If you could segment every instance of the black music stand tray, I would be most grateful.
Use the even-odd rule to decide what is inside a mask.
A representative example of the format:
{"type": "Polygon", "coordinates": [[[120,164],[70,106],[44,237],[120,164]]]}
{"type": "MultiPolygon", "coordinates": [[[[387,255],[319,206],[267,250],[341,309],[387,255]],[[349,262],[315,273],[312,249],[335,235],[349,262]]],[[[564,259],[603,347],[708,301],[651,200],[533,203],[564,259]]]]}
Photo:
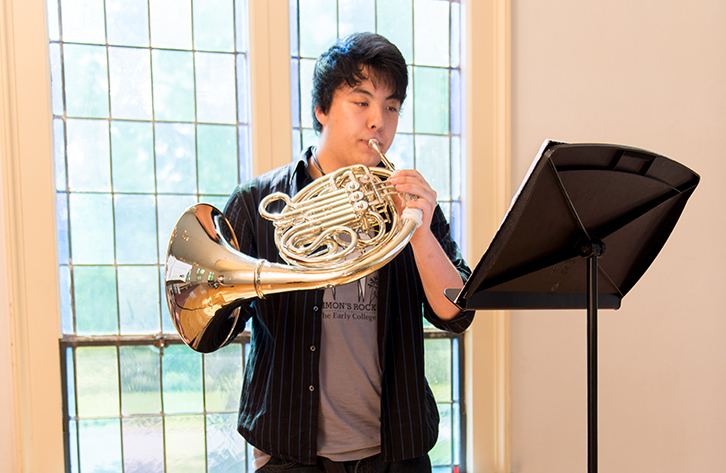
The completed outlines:
{"type": "Polygon", "coordinates": [[[588,472],[597,473],[597,308],[618,309],[622,299],[646,271],[664,245],[700,179],[697,173],[670,159],[641,149],[607,144],[571,144],[545,140],[488,249],[461,291],[449,288],[445,293],[459,308],[471,310],[538,309],[587,309],[588,393],[588,472]]]}

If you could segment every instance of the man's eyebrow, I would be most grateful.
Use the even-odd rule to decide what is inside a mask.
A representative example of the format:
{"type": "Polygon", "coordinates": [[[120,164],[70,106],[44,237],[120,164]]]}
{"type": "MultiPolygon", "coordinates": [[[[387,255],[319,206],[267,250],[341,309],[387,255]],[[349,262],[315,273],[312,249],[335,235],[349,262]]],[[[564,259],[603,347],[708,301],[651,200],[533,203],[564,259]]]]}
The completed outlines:
{"type": "MultiPolygon", "coordinates": [[[[351,90],[351,93],[359,93],[365,95],[372,98],[373,94],[371,92],[363,88],[359,87],[356,87],[351,90]]],[[[400,101],[400,99],[394,94],[389,95],[386,99],[387,100],[393,100],[400,101]]]]}
{"type": "Polygon", "coordinates": [[[373,94],[369,91],[360,87],[356,87],[351,90],[351,93],[358,93],[366,95],[372,97],[373,94]]]}

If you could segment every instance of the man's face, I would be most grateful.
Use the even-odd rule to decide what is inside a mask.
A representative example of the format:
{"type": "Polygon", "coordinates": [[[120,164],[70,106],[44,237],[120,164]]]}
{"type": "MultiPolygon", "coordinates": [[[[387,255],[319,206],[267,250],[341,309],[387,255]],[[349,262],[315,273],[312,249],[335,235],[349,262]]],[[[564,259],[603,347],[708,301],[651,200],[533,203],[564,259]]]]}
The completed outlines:
{"type": "Polygon", "coordinates": [[[344,84],[335,91],[329,111],[325,114],[319,109],[315,110],[316,116],[322,125],[317,155],[327,174],[339,168],[356,164],[363,164],[370,167],[379,164],[380,158],[377,153],[368,146],[368,141],[373,138],[379,141],[381,151],[385,152],[390,146],[395,135],[399,117],[400,101],[392,97],[393,91],[382,82],[365,71],[363,72],[370,77],[354,87],[344,84]]]}

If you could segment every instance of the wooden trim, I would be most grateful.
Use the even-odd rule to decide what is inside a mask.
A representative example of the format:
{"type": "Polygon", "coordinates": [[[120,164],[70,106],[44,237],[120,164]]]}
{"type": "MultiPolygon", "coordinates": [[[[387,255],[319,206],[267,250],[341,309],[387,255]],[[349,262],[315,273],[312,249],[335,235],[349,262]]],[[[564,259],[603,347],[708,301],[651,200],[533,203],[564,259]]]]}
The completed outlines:
{"type": "Polygon", "coordinates": [[[64,467],[60,369],[58,343],[60,332],[60,315],[56,245],[54,177],[49,67],[45,4],[44,0],[5,0],[2,5],[2,101],[2,170],[4,198],[3,214],[7,249],[7,281],[12,350],[16,443],[16,465],[18,472],[62,471],[64,467]]]}
{"type": "MultiPolygon", "coordinates": [[[[466,116],[465,139],[467,175],[466,209],[468,260],[474,266],[487,249],[507,209],[510,195],[510,183],[511,113],[510,72],[511,54],[510,37],[511,13],[510,0],[464,0],[466,45],[464,60],[466,96],[466,116]]],[[[480,311],[467,335],[466,345],[467,413],[467,466],[469,471],[502,473],[510,471],[509,358],[509,313],[505,311],[480,311]]]]}
{"type": "Polygon", "coordinates": [[[289,0],[248,0],[249,4],[250,60],[250,90],[255,91],[251,96],[251,145],[253,168],[252,177],[288,163],[292,160],[291,101],[290,66],[289,17],[289,0]]]}

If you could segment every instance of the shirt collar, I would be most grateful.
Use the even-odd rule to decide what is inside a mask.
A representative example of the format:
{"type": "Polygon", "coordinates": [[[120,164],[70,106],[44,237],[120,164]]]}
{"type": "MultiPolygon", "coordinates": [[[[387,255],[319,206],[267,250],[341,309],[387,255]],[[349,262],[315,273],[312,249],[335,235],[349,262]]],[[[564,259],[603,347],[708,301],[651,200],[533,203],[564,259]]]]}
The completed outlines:
{"type": "MultiPolygon", "coordinates": [[[[312,155],[312,146],[302,151],[298,159],[290,176],[289,184],[291,187],[297,184],[297,190],[301,189],[314,180],[308,170],[309,162],[312,155]]],[[[385,167],[382,161],[377,164],[377,167],[385,167]]]]}
{"type": "Polygon", "coordinates": [[[308,147],[307,149],[303,150],[294,166],[293,172],[291,174],[289,183],[290,187],[294,187],[297,183],[297,189],[299,190],[309,183],[313,181],[308,170],[309,157],[310,159],[313,147],[308,147]]]}

